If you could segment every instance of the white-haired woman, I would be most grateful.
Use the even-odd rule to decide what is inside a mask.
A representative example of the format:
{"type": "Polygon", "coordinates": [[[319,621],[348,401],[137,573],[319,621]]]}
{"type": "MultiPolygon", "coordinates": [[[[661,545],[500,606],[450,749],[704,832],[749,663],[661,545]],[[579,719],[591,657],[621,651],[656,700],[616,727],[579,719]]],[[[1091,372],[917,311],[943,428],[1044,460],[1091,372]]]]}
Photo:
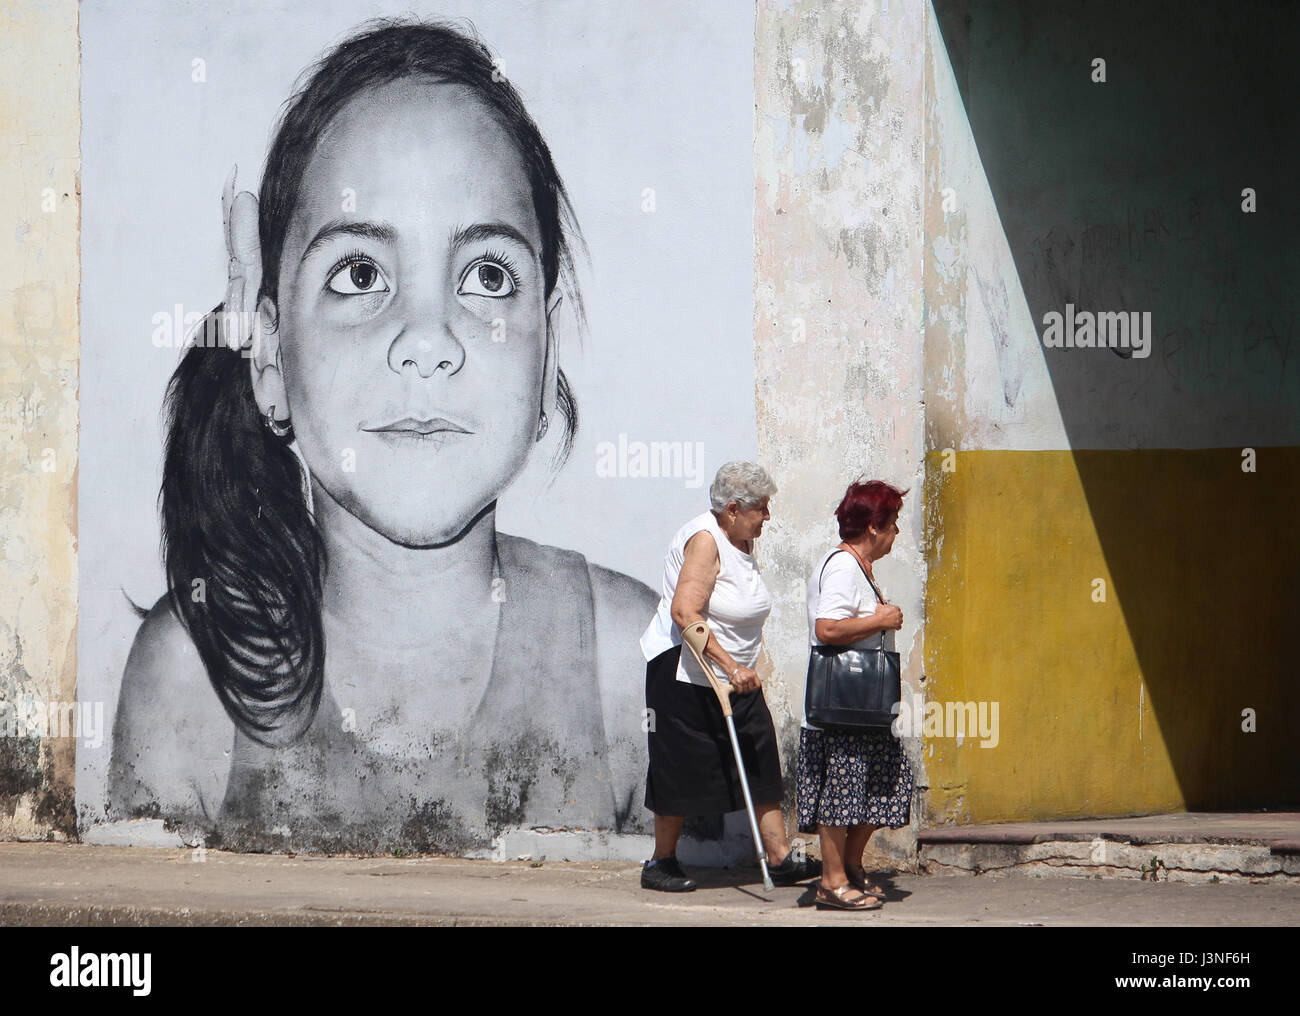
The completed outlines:
{"type": "Polygon", "coordinates": [[[690,520],[677,531],[666,554],[661,601],[640,642],[647,661],[646,704],[653,719],[648,732],[649,766],[644,805],[654,813],[655,852],[640,876],[643,888],[674,892],[693,891],[697,883],[685,876],[674,855],[686,815],[717,815],[746,807],[723,715],[707,678],[691,654],[682,652],[681,629],[702,620],[712,629],[703,654],[732,685],[734,722],[767,856],[776,862],[769,870],[776,884],[790,885],[820,875],[820,864],[792,856],[780,808],[783,788],[775,729],[754,667],[772,600],[759,572],[753,545],[769,517],[769,501],[778,489],[764,469],[753,462],[733,461],[721,466],[710,488],[711,509],[690,520]]]}

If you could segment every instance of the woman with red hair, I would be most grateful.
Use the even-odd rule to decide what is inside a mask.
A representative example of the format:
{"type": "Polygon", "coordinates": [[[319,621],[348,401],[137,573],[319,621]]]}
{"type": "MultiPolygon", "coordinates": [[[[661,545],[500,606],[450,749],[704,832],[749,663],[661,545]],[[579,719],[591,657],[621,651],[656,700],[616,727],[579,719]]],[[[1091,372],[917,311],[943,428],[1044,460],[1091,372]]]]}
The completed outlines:
{"type": "MultiPolygon", "coordinates": [[[[913,782],[911,768],[900,741],[889,731],[846,732],[818,729],[804,716],[799,747],[797,786],[799,832],[819,834],[823,869],[816,899],[817,907],[853,910],[880,909],[883,890],[868,883],[862,859],[869,837],[879,827],[900,828],[908,823],[913,782]]],[[[881,480],[850,484],[836,512],[841,542],[818,561],[809,582],[807,592],[810,644],[894,650],[894,632],[903,626],[901,608],[886,602],[874,579],[872,564],[889,553],[898,530],[897,519],[905,492],[881,480]]]]}

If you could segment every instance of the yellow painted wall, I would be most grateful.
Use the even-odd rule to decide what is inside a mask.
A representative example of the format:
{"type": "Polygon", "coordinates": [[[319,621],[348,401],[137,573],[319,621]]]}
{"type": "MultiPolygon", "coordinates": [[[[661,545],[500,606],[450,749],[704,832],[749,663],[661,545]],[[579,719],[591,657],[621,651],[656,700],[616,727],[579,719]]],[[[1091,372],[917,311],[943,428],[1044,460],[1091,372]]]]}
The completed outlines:
{"type": "Polygon", "coordinates": [[[1296,732],[1295,658],[1286,633],[1300,630],[1300,543],[1293,534],[1300,494],[1300,448],[1260,448],[1255,473],[1243,473],[1241,449],[1177,451],[964,451],[927,454],[925,692],[928,701],[999,701],[999,745],[987,749],[968,739],[928,738],[923,751],[929,775],[927,825],[1275,806],[1300,801],[1300,778],[1291,744],[1296,732]],[[1242,732],[1242,709],[1255,709],[1257,732],[1242,732]],[[1106,581],[1106,603],[1092,600],[1095,578],[1106,581]]]}

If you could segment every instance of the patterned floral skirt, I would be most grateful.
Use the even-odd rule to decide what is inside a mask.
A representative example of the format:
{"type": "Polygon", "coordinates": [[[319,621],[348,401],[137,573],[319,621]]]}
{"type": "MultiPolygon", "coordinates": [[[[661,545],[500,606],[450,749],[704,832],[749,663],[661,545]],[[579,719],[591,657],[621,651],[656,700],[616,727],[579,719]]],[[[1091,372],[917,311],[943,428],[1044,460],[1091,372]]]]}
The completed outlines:
{"type": "Polygon", "coordinates": [[[797,802],[798,830],[803,833],[817,833],[819,825],[844,826],[866,824],[899,828],[908,824],[913,786],[911,767],[901,742],[888,730],[859,733],[803,729],[801,733],[797,769],[797,802]]]}

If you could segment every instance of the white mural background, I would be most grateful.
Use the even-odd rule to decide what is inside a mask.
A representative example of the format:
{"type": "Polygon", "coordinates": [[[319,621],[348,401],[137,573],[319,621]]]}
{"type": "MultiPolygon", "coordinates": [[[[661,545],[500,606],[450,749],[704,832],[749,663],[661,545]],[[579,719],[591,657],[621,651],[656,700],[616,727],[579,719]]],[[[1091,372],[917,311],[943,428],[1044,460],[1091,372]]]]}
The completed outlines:
{"type": "MultiPolygon", "coordinates": [[[[394,8],[343,3],[220,4],[87,2],[82,4],[82,326],[79,509],[80,613],[78,636],[78,698],[102,703],[110,727],[126,658],[139,622],[129,603],[150,606],[165,590],[158,544],[157,496],[161,470],[163,392],[181,351],[154,345],[160,315],[206,312],[222,299],[226,267],[219,206],[222,182],[237,163],[240,189],[255,190],[273,125],[300,72],[367,17],[391,15],[468,19],[491,48],[545,136],[574,204],[591,256],[579,269],[590,326],[583,341],[570,331],[561,338],[561,363],[576,392],[581,422],[572,457],[557,475],[538,454],[499,505],[499,530],[583,553],[593,562],[633,575],[657,590],[662,554],[675,527],[707,506],[707,484],[719,463],[755,456],[752,266],[753,6],[745,2],[627,4],[477,0],[473,3],[421,3],[394,8]],[[683,442],[695,474],[660,478],[619,475],[635,442],[683,442]]],[[[77,801],[82,828],[102,820],[112,729],[97,748],[78,747],[77,801]]]]}

